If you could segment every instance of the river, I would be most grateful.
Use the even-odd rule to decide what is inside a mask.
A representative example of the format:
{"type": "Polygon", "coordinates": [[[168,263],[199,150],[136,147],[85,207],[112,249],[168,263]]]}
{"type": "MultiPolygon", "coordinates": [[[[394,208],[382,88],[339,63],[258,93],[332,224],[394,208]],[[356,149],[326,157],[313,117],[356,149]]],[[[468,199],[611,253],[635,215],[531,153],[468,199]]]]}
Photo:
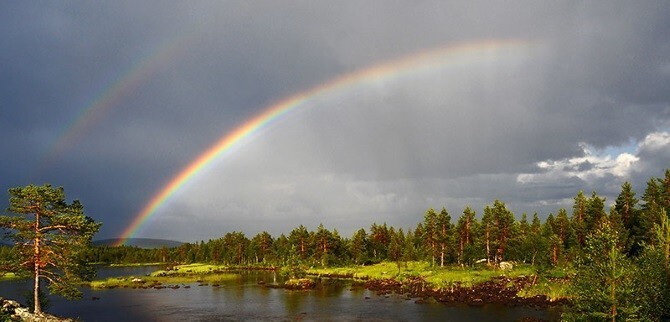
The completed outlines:
{"type": "MultiPolygon", "coordinates": [[[[417,304],[398,295],[378,296],[361,286],[352,286],[349,282],[332,280],[310,291],[292,291],[265,287],[258,282],[273,283],[281,280],[274,272],[258,271],[240,272],[238,279],[225,282],[218,287],[190,284],[191,288],[167,289],[117,289],[95,290],[83,288],[83,300],[69,301],[57,296],[50,297],[50,306],[47,311],[55,315],[76,318],[85,321],[297,321],[478,321],[517,321],[525,317],[553,320],[560,318],[557,310],[542,310],[530,308],[487,305],[482,307],[456,306],[447,306],[437,303],[417,304]]],[[[0,296],[17,300],[25,304],[25,293],[30,291],[30,280],[0,282],[0,296]]],[[[154,267],[103,267],[98,270],[98,278],[113,276],[143,276],[158,268],[154,267]]]]}

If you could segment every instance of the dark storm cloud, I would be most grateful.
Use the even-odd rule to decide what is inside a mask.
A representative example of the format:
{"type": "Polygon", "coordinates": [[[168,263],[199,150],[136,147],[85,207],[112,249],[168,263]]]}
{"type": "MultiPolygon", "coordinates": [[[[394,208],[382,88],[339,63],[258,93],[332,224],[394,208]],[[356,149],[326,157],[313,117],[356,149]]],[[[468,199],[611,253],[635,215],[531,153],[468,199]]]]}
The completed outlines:
{"type": "Polygon", "coordinates": [[[491,63],[473,62],[459,67],[378,84],[316,100],[318,104],[292,113],[204,172],[178,193],[151,221],[142,234],[151,237],[173,236],[185,240],[206,239],[231,230],[286,232],[298,222],[315,227],[320,222],[342,230],[342,234],[375,221],[406,226],[416,224],[426,208],[447,206],[454,217],[467,204],[479,209],[499,197],[516,211],[549,213],[566,204],[578,189],[599,191],[611,198],[624,179],[632,180],[637,189],[650,175],[658,176],[668,163],[663,136],[670,126],[670,6],[667,2],[556,2],[516,1],[512,3],[423,1],[416,3],[369,1],[252,3],[195,1],[182,3],[144,2],[3,3],[0,7],[0,132],[6,157],[0,158],[2,189],[33,182],[63,185],[71,198],[80,198],[95,219],[105,222],[100,238],[116,236],[161,186],[220,137],[280,99],[369,66],[445,46],[490,39],[513,39],[532,44],[533,49],[494,59],[491,63]],[[165,44],[181,43],[178,53],[150,70],[45,168],[40,170],[40,162],[64,132],[93,102],[131,71],[145,66],[165,44]],[[638,148],[626,157],[609,159],[593,151],[632,144],[638,148]]]}

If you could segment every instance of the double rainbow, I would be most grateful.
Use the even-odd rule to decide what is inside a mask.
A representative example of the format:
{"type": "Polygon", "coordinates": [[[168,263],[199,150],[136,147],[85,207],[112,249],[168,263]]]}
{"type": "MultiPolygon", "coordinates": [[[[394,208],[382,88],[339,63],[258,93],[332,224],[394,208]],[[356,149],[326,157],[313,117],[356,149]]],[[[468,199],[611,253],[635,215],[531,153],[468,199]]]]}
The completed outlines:
{"type": "Polygon", "coordinates": [[[300,107],[307,107],[310,100],[335,92],[346,92],[354,88],[376,83],[408,74],[413,71],[422,70],[431,71],[438,68],[453,64],[463,64],[496,58],[505,53],[516,54],[529,49],[533,45],[527,41],[511,40],[491,40],[446,47],[413,55],[347,74],[298,94],[294,95],[269,106],[260,114],[252,118],[231,132],[226,134],[175,176],[151,198],[122,233],[116,245],[122,245],[130,238],[136,235],[140,229],[177,191],[219,157],[237,146],[242,141],[286,114],[300,107]]]}

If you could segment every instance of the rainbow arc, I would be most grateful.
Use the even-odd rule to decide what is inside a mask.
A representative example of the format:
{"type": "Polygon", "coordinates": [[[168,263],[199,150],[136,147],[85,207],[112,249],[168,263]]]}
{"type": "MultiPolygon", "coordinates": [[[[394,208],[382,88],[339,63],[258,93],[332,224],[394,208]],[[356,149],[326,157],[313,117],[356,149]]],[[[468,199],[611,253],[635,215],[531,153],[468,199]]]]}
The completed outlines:
{"type": "Polygon", "coordinates": [[[498,57],[503,57],[507,54],[524,54],[534,45],[530,42],[518,40],[491,40],[446,47],[420,53],[374,66],[341,76],[330,81],[279,101],[266,108],[259,114],[253,117],[232,131],[224,135],[220,139],[187,165],[154,195],[122,233],[117,245],[122,245],[126,240],[135,236],[145,223],[161,209],[177,191],[200,173],[204,172],[209,165],[246,140],[244,140],[288,113],[297,109],[310,106],[309,101],[327,94],[344,93],[356,88],[372,85],[394,78],[402,77],[418,70],[425,70],[429,71],[455,64],[464,64],[495,60],[498,57]]]}

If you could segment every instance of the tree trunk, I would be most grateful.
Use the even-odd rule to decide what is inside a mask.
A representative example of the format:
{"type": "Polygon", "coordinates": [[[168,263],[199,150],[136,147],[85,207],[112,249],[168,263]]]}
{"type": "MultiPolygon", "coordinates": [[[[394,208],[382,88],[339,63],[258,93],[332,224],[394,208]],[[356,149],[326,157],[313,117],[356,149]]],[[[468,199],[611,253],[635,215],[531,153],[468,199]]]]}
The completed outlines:
{"type": "Polygon", "coordinates": [[[558,262],[558,247],[555,243],[552,248],[552,264],[555,266],[557,266],[558,262]]]}
{"type": "Polygon", "coordinates": [[[305,250],[304,241],[302,238],[300,241],[301,258],[304,259],[305,259],[305,250]]]}
{"type": "Polygon", "coordinates": [[[612,284],[610,296],[612,301],[612,322],[616,322],[616,293],[614,289],[615,285],[613,284],[616,282],[612,281],[612,284]]]}
{"type": "Polygon", "coordinates": [[[463,239],[461,237],[459,245],[459,258],[458,260],[459,264],[462,264],[463,258],[464,247],[463,243],[463,239]]]}
{"type": "Polygon", "coordinates": [[[39,298],[40,291],[39,288],[39,278],[40,274],[39,259],[39,250],[38,239],[36,239],[35,254],[37,259],[34,264],[34,295],[33,293],[34,301],[34,313],[38,314],[42,312],[41,305],[39,298]]]}
{"type": "Polygon", "coordinates": [[[40,239],[39,228],[40,230],[39,221],[39,213],[36,213],[35,226],[34,256],[34,295],[33,293],[34,301],[34,313],[38,314],[42,313],[41,304],[39,299],[40,289],[39,291],[40,263],[41,260],[40,255],[40,239]]]}
{"type": "Polygon", "coordinates": [[[487,259],[487,263],[490,263],[490,234],[488,225],[487,223],[486,232],[486,249],[487,259]]]}
{"type": "Polygon", "coordinates": [[[444,267],[444,252],[445,246],[443,245],[441,245],[440,263],[440,267],[444,267]]]}

